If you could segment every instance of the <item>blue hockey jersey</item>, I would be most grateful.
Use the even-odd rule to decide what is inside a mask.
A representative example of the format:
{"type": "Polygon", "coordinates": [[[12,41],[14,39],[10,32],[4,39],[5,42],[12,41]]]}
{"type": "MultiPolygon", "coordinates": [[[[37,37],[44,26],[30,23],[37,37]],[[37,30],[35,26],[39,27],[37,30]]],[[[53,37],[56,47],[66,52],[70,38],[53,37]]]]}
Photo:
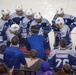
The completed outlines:
{"type": "Polygon", "coordinates": [[[51,64],[49,65],[55,69],[63,68],[61,67],[65,64],[69,64],[73,69],[73,66],[76,66],[76,52],[72,50],[54,50],[49,54],[48,58],[48,62],[51,64]]]}

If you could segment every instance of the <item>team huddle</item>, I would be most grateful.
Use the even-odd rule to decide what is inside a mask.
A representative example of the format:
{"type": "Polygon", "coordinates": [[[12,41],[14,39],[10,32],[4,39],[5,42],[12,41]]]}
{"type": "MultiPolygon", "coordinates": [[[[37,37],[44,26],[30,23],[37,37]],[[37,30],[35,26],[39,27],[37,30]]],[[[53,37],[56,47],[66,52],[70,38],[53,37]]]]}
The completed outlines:
{"type": "MultiPolygon", "coordinates": [[[[12,14],[11,15],[9,10],[2,10],[1,12],[2,16],[0,20],[0,49],[1,49],[0,51],[4,52],[4,60],[6,64],[9,68],[11,68],[13,63],[12,64],[8,63],[7,64],[9,58],[9,54],[7,54],[11,51],[9,51],[9,47],[12,47],[10,48],[11,50],[16,49],[11,46],[17,45],[15,46],[20,47],[26,46],[26,49],[30,51],[31,50],[33,49],[37,51],[38,55],[37,57],[42,59],[45,60],[46,58],[46,50],[51,50],[49,43],[49,39],[51,38],[48,37],[48,33],[52,31],[53,29],[54,33],[54,38],[55,36],[54,43],[54,50],[51,52],[50,53],[48,57],[48,61],[51,66],[49,67],[56,68],[60,68],[65,64],[69,64],[72,68],[75,64],[76,66],[76,55],[75,51],[72,51],[72,41],[70,35],[71,35],[71,31],[76,27],[76,17],[75,17],[71,15],[65,14],[63,8],[61,8],[57,10],[55,15],[52,21],[52,24],[46,19],[42,16],[40,12],[35,12],[35,14],[31,8],[27,9],[24,13],[22,6],[23,5],[17,5],[15,9],[15,12],[12,14]],[[13,42],[14,40],[15,42],[15,43],[13,42]]],[[[23,56],[21,54],[22,58],[21,56],[22,60],[20,61],[24,64],[26,64],[26,62],[23,56]]],[[[20,68],[20,65],[19,67],[17,63],[17,66],[14,68],[20,68]]],[[[13,56],[12,52],[11,55],[13,56]]],[[[12,60],[9,61],[12,62],[12,60]]],[[[13,57],[12,59],[14,59],[13,57]]],[[[14,65],[16,65],[15,63],[14,65]]],[[[16,63],[16,60],[15,61],[16,63]]]]}

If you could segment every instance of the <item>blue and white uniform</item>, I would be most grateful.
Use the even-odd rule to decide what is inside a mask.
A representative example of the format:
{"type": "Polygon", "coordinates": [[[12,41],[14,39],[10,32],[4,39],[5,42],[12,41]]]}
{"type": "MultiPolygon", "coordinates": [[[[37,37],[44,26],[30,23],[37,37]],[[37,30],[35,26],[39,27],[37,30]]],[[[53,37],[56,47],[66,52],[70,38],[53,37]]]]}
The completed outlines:
{"type": "Polygon", "coordinates": [[[7,40],[8,41],[12,42],[11,41],[11,40],[15,35],[16,37],[16,35],[10,32],[10,28],[8,28],[6,32],[7,40]]]}
{"type": "Polygon", "coordinates": [[[1,17],[0,22],[0,36],[2,41],[6,41],[7,39],[6,35],[6,31],[13,23],[14,22],[10,19],[6,21],[7,20],[3,20],[1,17]]]}
{"type": "Polygon", "coordinates": [[[45,36],[43,37],[47,37],[43,34],[45,33],[48,33],[51,29],[51,25],[48,20],[47,20],[44,18],[40,19],[42,20],[41,23],[37,23],[35,20],[31,23],[31,27],[33,25],[35,25],[40,29],[39,34],[41,34],[45,36]]]}
{"type": "Polygon", "coordinates": [[[61,67],[65,64],[69,64],[73,69],[73,66],[76,66],[76,52],[71,50],[55,50],[51,51],[51,52],[48,57],[48,62],[49,62],[51,67],[53,67],[54,69],[63,68],[61,67]]]}
{"type": "Polygon", "coordinates": [[[64,25],[64,27],[60,29],[58,33],[57,32],[56,37],[59,39],[55,39],[55,45],[58,46],[59,44],[59,40],[62,39],[66,40],[67,44],[67,49],[72,49],[72,43],[70,35],[70,28],[66,25],[64,25]]]}
{"type": "MultiPolygon", "coordinates": [[[[62,18],[64,19],[65,24],[69,26],[71,29],[72,30],[75,26],[76,28],[76,17],[72,16],[73,15],[64,14],[62,18]]],[[[53,19],[52,22],[52,27],[53,31],[58,31],[60,30],[56,27],[55,22],[58,17],[57,14],[56,14],[53,19]]]]}
{"type": "Polygon", "coordinates": [[[30,34],[29,35],[30,31],[31,30],[29,30],[31,22],[35,19],[31,18],[33,19],[29,19],[28,17],[25,17],[22,21],[20,26],[21,28],[22,39],[23,38],[27,38],[30,34]]]}
{"type": "Polygon", "coordinates": [[[6,22],[4,20],[0,19],[0,41],[2,44],[3,40],[3,36],[5,35],[2,35],[2,30],[3,32],[4,25],[6,22]]]}
{"type": "Polygon", "coordinates": [[[20,28],[19,25],[15,24],[12,24],[10,28],[7,29],[6,34],[7,38],[7,42],[8,46],[10,45],[11,41],[14,36],[19,36],[17,34],[20,28]]]}
{"type": "Polygon", "coordinates": [[[16,14],[16,12],[12,14],[11,14],[10,18],[14,21],[14,23],[20,24],[20,23],[23,19],[25,17],[25,13],[23,12],[24,13],[20,16],[16,14]]]}

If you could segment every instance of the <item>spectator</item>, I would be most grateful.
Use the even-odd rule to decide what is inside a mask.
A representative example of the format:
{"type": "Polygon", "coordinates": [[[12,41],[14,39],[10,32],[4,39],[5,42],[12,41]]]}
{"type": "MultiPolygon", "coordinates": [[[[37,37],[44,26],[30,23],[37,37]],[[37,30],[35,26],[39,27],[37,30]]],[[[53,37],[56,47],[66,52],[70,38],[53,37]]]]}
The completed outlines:
{"type": "Polygon", "coordinates": [[[64,71],[60,70],[58,72],[53,75],[67,75],[64,71]]]}
{"type": "Polygon", "coordinates": [[[18,41],[19,41],[17,36],[14,36],[11,41],[12,44],[11,47],[6,48],[4,52],[4,60],[5,64],[9,67],[7,68],[12,68],[13,65],[15,69],[20,69],[20,64],[22,63],[24,66],[26,63],[25,58],[21,50],[18,49],[18,41]]]}
{"type": "Polygon", "coordinates": [[[39,58],[37,58],[38,54],[36,50],[31,50],[30,55],[30,59],[28,63],[27,61],[27,66],[26,64],[25,69],[30,70],[40,70],[41,62],[42,64],[43,60],[39,58]]]}
{"type": "Polygon", "coordinates": [[[62,70],[67,74],[69,74],[71,72],[71,68],[69,64],[65,64],[64,66],[63,64],[62,70]]]}
{"type": "Polygon", "coordinates": [[[32,26],[31,29],[32,35],[27,39],[29,47],[31,47],[31,49],[35,49],[38,53],[38,58],[45,59],[46,58],[45,49],[45,39],[42,35],[38,35],[38,33],[39,31],[37,26],[32,26]]]}
{"type": "Polygon", "coordinates": [[[9,70],[7,66],[3,63],[1,64],[0,65],[0,75],[12,75],[13,69],[14,71],[14,67],[13,65],[12,69],[9,70]]]}
{"type": "Polygon", "coordinates": [[[51,75],[55,72],[54,71],[50,69],[50,65],[47,61],[43,61],[45,62],[42,62],[41,66],[41,70],[39,71],[37,71],[36,75],[49,75],[47,74],[51,75]]]}
{"type": "Polygon", "coordinates": [[[19,70],[15,70],[13,73],[13,75],[25,75],[24,71],[19,70]]]}
{"type": "Polygon", "coordinates": [[[57,75],[69,75],[70,71],[71,73],[71,69],[70,65],[66,64],[64,65],[63,66],[63,67],[54,74],[57,75]]]}
{"type": "Polygon", "coordinates": [[[60,49],[51,51],[50,55],[48,57],[48,61],[50,64],[52,68],[53,66],[53,69],[57,69],[62,68],[62,67],[64,64],[68,64],[73,68],[74,65],[75,67],[76,63],[76,52],[71,50],[67,50],[66,47],[66,41],[64,40],[60,40],[60,49]]]}

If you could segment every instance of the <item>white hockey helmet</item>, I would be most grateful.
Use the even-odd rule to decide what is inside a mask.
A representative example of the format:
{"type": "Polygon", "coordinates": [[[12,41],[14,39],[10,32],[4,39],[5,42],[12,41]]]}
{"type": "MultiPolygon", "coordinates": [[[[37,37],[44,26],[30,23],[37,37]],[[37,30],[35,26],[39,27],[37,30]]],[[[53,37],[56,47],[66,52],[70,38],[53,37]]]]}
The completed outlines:
{"type": "Polygon", "coordinates": [[[64,19],[62,17],[58,17],[55,22],[55,24],[56,24],[60,25],[61,23],[64,24],[64,19]]]}
{"type": "Polygon", "coordinates": [[[10,13],[10,11],[8,10],[1,10],[1,14],[4,15],[9,15],[10,13]]]}
{"type": "Polygon", "coordinates": [[[42,16],[40,12],[36,12],[34,15],[34,19],[41,19],[42,16]]]}
{"type": "Polygon", "coordinates": [[[15,10],[18,11],[24,10],[23,9],[22,5],[16,5],[16,6],[15,10]]]}
{"type": "Polygon", "coordinates": [[[59,8],[56,12],[56,14],[60,14],[64,13],[64,12],[63,8],[59,8]]]}
{"type": "Polygon", "coordinates": [[[11,31],[14,32],[19,30],[20,28],[18,24],[12,24],[10,28],[11,31]]]}
{"type": "Polygon", "coordinates": [[[27,9],[25,12],[27,17],[28,16],[33,15],[33,12],[31,8],[27,9]]]}

